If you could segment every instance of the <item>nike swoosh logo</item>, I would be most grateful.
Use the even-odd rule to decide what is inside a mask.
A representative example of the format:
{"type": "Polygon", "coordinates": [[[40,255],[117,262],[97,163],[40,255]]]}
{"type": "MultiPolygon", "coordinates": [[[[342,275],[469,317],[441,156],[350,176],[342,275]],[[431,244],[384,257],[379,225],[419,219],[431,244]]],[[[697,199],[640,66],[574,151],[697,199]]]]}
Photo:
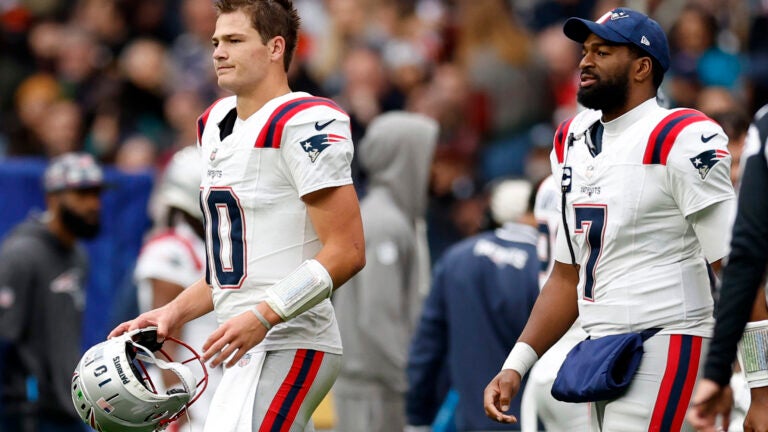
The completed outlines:
{"type": "Polygon", "coordinates": [[[701,138],[702,142],[705,143],[706,143],[712,139],[719,134],[716,133],[708,137],[705,137],[702,133],[701,138]]]}
{"type": "Polygon", "coordinates": [[[314,126],[317,131],[320,131],[335,121],[335,119],[333,119],[325,123],[321,124],[318,122],[316,122],[314,126]]]}

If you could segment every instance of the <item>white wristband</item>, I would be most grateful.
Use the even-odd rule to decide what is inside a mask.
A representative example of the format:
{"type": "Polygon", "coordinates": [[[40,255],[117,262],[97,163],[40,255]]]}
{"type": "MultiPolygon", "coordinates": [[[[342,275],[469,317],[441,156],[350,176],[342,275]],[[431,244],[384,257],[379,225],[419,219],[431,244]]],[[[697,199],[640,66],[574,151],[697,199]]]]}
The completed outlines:
{"type": "Polygon", "coordinates": [[[738,359],[748,385],[751,388],[763,387],[768,385],[768,319],[763,321],[751,322],[747,323],[742,338],[739,342],[737,351],[738,359]]]}
{"type": "Polygon", "coordinates": [[[292,319],[324,300],[330,297],[333,290],[333,282],[331,276],[322,264],[313,258],[302,263],[296,270],[273,285],[266,290],[266,303],[285,321],[292,319]]]}
{"type": "Polygon", "coordinates": [[[539,358],[538,356],[531,346],[523,342],[517,342],[514,346],[503,365],[501,370],[510,369],[517,371],[523,378],[529,370],[539,358]]]}

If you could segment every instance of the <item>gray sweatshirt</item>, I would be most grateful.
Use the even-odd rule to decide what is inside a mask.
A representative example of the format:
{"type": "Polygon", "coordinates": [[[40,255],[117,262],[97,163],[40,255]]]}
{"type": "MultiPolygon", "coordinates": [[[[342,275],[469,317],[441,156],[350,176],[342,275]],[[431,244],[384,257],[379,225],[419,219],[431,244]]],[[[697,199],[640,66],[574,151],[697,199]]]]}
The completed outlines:
{"type": "Polygon", "coordinates": [[[429,274],[420,266],[428,266],[419,250],[416,224],[426,213],[430,168],[438,136],[438,127],[436,122],[424,116],[405,112],[390,112],[377,117],[369,126],[358,150],[359,161],[369,178],[368,193],[361,201],[361,211],[364,229],[367,265],[333,296],[344,348],[343,361],[336,392],[342,393],[347,390],[343,384],[344,380],[356,380],[359,386],[371,385],[379,386],[398,393],[405,392],[407,385],[405,374],[408,347],[419,316],[422,298],[418,290],[424,274],[429,274]]]}

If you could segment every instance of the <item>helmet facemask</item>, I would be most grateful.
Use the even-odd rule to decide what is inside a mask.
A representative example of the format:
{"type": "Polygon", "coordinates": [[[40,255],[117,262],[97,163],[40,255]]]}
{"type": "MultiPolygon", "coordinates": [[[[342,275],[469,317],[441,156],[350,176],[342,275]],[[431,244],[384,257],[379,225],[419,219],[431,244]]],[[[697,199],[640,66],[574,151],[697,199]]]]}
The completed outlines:
{"type": "Polygon", "coordinates": [[[85,353],[75,370],[72,380],[71,393],[73,402],[82,420],[96,430],[105,432],[122,431],[150,432],[163,429],[183,414],[189,406],[197,400],[207,387],[208,377],[203,361],[197,353],[185,343],[174,338],[168,338],[162,342],[156,342],[156,328],[148,328],[130,332],[95,345],[85,353]],[[148,371],[148,366],[153,364],[158,368],[172,371],[179,379],[180,385],[171,388],[165,394],[159,393],[148,371]],[[190,354],[189,358],[179,362],[173,360],[161,347],[169,341],[174,342],[190,354]],[[166,359],[158,358],[158,352],[166,359]]]}

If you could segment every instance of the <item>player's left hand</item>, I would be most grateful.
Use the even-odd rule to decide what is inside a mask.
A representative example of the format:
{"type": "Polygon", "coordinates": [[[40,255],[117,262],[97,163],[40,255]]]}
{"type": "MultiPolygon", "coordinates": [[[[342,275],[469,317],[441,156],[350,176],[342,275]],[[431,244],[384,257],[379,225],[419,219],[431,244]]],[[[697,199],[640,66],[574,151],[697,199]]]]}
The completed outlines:
{"type": "Polygon", "coordinates": [[[697,385],[692,400],[692,404],[687,413],[687,420],[697,431],[704,432],[715,432],[719,430],[715,422],[720,415],[722,418],[722,429],[727,431],[729,424],[730,413],[733,402],[733,398],[730,386],[726,386],[722,387],[713,381],[708,379],[702,379],[697,385]]]}
{"type": "Polygon", "coordinates": [[[265,338],[267,331],[255,315],[249,311],[245,311],[222,324],[209,337],[203,346],[203,360],[207,362],[213,358],[209,365],[213,369],[229,358],[225,366],[229,368],[233,366],[253,347],[259,343],[265,338]]]}
{"type": "Polygon", "coordinates": [[[744,421],[744,432],[768,432],[768,387],[751,388],[751,401],[750,406],[744,421]]]}

